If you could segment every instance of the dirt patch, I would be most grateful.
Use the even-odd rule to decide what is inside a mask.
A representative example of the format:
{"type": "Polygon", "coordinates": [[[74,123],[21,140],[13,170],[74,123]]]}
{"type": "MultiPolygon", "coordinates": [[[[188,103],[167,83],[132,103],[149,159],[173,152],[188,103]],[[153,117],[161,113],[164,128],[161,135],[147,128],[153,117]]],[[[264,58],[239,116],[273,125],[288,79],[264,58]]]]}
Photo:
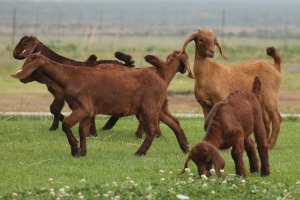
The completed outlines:
{"type": "MultiPolygon", "coordinates": [[[[48,95],[29,95],[17,96],[19,95],[0,97],[0,111],[6,112],[10,111],[25,112],[49,112],[49,105],[53,102],[53,98],[50,94],[48,95]]],[[[176,113],[202,113],[200,106],[196,101],[193,93],[169,93],[169,103],[171,112],[176,113]]],[[[300,113],[300,90],[295,90],[293,91],[281,91],[279,101],[279,108],[281,113],[300,113]]],[[[68,112],[69,110],[66,105],[63,112],[68,112]]]]}

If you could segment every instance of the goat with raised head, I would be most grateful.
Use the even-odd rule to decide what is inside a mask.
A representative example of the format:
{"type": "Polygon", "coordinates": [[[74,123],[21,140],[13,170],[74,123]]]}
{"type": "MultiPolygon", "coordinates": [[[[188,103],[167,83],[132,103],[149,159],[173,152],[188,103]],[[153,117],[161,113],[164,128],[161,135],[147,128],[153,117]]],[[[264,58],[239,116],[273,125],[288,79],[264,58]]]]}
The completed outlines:
{"type": "Polygon", "coordinates": [[[196,50],[195,51],[194,71],[195,81],[194,91],[196,99],[201,106],[205,117],[206,118],[213,106],[227,96],[232,91],[239,89],[244,89],[250,92],[253,79],[257,76],[261,78],[262,86],[262,90],[261,94],[262,100],[263,115],[266,131],[268,135],[270,145],[272,148],[275,144],[280,130],[280,126],[282,119],[278,109],[278,102],[280,86],[282,78],[281,70],[280,68],[281,58],[274,47],[267,48],[267,54],[274,59],[274,64],[266,60],[259,60],[251,61],[234,66],[228,66],[214,62],[210,58],[214,57],[215,44],[218,48],[220,53],[224,59],[227,59],[213,31],[212,30],[201,30],[189,36],[184,43],[182,52],[184,51],[189,42],[194,41],[196,50]],[[270,125],[272,121],[272,134],[269,139],[270,131],[270,125]]]}
{"type": "Polygon", "coordinates": [[[243,152],[246,150],[250,165],[250,171],[253,173],[259,171],[259,164],[253,141],[250,136],[253,131],[254,134],[261,163],[261,168],[260,172],[261,176],[268,176],[270,173],[270,169],[268,155],[268,150],[267,137],[264,126],[261,106],[259,101],[261,94],[261,84],[260,80],[257,76],[253,83],[253,89],[252,93],[244,90],[237,90],[230,93],[226,98],[214,105],[207,117],[204,128],[205,128],[206,134],[202,142],[193,147],[184,165],[184,169],[180,172],[183,173],[188,166],[189,160],[192,160],[197,166],[199,175],[211,176],[210,170],[214,164],[216,172],[219,177],[222,177],[220,170],[225,167],[225,161],[217,149],[227,149],[232,147],[231,152],[232,157],[235,163],[235,170],[237,175],[246,177],[246,172],[243,161],[243,152]]]}
{"type": "MultiPolygon", "coordinates": [[[[156,70],[146,70],[143,68],[138,69],[132,68],[121,68],[115,65],[107,64],[110,70],[106,70],[98,68],[77,67],[77,68],[64,65],[52,61],[41,55],[33,55],[27,58],[21,70],[11,76],[19,79],[24,83],[32,81],[31,77],[38,73],[47,74],[47,81],[63,90],[65,100],[72,111],[70,115],[63,120],[61,129],[65,132],[71,147],[71,154],[74,156],[86,156],[86,135],[88,131],[91,117],[100,114],[119,116],[123,116],[138,115],[143,121],[146,127],[147,134],[145,140],[135,154],[139,156],[145,155],[151,145],[156,134],[159,130],[158,124],[160,120],[171,128],[176,136],[180,146],[183,152],[188,152],[188,143],[183,131],[180,126],[164,109],[167,104],[167,88],[168,84],[161,77],[156,70]],[[80,148],[78,148],[78,142],[71,129],[79,121],[80,148]]],[[[188,65],[187,58],[183,53],[182,55],[170,58],[168,67],[164,73],[174,76],[177,71],[184,73],[188,65]]]]}
{"type": "MultiPolygon", "coordinates": [[[[77,61],[73,60],[60,55],[56,53],[49,48],[37,39],[37,37],[29,36],[23,36],[18,43],[15,48],[13,52],[14,58],[19,60],[24,59],[30,55],[38,52],[48,58],[56,62],[67,65],[76,66],[82,66],[93,67],[97,65],[102,64],[108,63],[123,66],[130,67],[134,67],[134,61],[131,56],[122,52],[115,52],[115,57],[120,60],[124,62],[124,63],[117,60],[97,60],[97,57],[95,55],[91,56],[85,62],[77,61]]],[[[54,97],[54,99],[50,106],[50,111],[54,116],[52,124],[49,130],[52,131],[57,129],[59,125],[59,121],[63,121],[64,117],[61,113],[62,109],[64,106],[64,102],[63,98],[64,94],[47,85],[49,91],[54,97]]],[[[93,117],[92,122],[90,128],[90,134],[97,135],[96,132],[95,117],[93,117]]]]}

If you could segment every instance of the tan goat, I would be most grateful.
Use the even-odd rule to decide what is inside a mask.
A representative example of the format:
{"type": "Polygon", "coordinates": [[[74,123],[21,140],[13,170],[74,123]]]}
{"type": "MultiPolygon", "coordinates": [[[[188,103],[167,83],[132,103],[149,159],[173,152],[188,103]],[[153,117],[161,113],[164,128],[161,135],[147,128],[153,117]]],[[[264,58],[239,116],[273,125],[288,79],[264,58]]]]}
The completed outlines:
{"type": "Polygon", "coordinates": [[[195,51],[194,71],[195,81],[195,85],[194,90],[196,99],[202,107],[205,119],[213,106],[224,98],[232,91],[239,89],[244,89],[250,92],[254,77],[260,77],[262,84],[261,99],[261,103],[263,111],[263,117],[267,134],[268,134],[270,148],[274,147],[280,130],[280,126],[282,119],[278,110],[278,102],[279,92],[282,76],[280,68],[281,58],[274,47],[267,48],[267,54],[274,59],[274,64],[266,60],[259,60],[251,61],[234,66],[228,66],[214,62],[210,58],[214,57],[215,44],[218,48],[220,53],[224,59],[228,58],[223,54],[222,49],[213,31],[211,30],[201,30],[189,36],[184,43],[182,51],[184,51],[189,42],[194,41],[196,50],[195,51]],[[272,121],[272,134],[269,139],[270,132],[270,125],[272,121]]]}

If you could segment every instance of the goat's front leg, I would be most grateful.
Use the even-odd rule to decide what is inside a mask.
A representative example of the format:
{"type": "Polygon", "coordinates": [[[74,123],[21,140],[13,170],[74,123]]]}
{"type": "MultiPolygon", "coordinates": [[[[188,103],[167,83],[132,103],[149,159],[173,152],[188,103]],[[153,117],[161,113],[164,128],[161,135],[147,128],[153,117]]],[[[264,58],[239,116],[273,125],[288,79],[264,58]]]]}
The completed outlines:
{"type": "Polygon", "coordinates": [[[231,154],[233,159],[235,163],[235,170],[237,175],[242,176],[245,178],[246,176],[246,171],[244,166],[243,157],[244,145],[244,141],[240,140],[241,141],[236,141],[236,144],[232,146],[231,154]]]}
{"type": "Polygon", "coordinates": [[[80,151],[77,156],[85,156],[86,154],[86,137],[89,131],[90,124],[91,118],[89,117],[84,118],[81,122],[80,120],[79,128],[80,144],[80,151]]]}
{"type": "Polygon", "coordinates": [[[184,133],[181,127],[179,122],[176,118],[172,116],[168,109],[164,106],[161,111],[160,114],[159,119],[164,123],[170,128],[172,129],[177,139],[181,149],[185,153],[189,152],[189,149],[188,142],[184,133]]]}
{"type": "Polygon", "coordinates": [[[119,119],[119,117],[115,116],[111,116],[109,119],[102,128],[102,130],[109,130],[113,128],[116,123],[119,119]]]}
{"type": "Polygon", "coordinates": [[[254,143],[250,136],[245,139],[245,148],[247,155],[249,159],[250,167],[250,172],[253,173],[259,172],[259,161],[255,150],[254,143]]]}
{"type": "Polygon", "coordinates": [[[54,116],[54,118],[51,127],[48,129],[51,131],[53,131],[57,129],[59,125],[59,121],[61,121],[65,118],[64,117],[61,113],[62,109],[64,105],[64,98],[59,97],[55,96],[53,101],[51,105],[50,106],[50,111],[54,116]]]}
{"type": "Polygon", "coordinates": [[[78,148],[78,142],[74,135],[73,134],[71,128],[78,122],[82,120],[86,117],[82,111],[80,110],[74,110],[76,111],[72,111],[72,113],[67,117],[63,120],[62,125],[62,129],[65,133],[67,137],[69,143],[71,147],[71,155],[75,157],[78,156],[80,156],[80,152],[78,148]]]}

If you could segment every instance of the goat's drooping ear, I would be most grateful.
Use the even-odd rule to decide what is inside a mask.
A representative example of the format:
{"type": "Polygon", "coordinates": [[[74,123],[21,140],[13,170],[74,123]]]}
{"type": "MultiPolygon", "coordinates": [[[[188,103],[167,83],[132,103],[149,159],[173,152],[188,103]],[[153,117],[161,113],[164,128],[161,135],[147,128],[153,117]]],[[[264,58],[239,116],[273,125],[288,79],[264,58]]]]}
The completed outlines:
{"type": "Polygon", "coordinates": [[[196,38],[197,33],[193,33],[195,34],[190,35],[185,41],[183,45],[182,52],[185,52],[185,49],[189,42],[190,42],[196,38]]]}
{"type": "Polygon", "coordinates": [[[189,154],[184,164],[184,168],[180,171],[178,175],[180,175],[184,173],[185,173],[185,169],[188,168],[188,162],[189,162],[191,158],[190,159],[190,155],[189,154]]]}
{"type": "Polygon", "coordinates": [[[227,60],[228,58],[225,54],[224,55],[221,47],[221,46],[218,41],[219,40],[215,39],[215,44],[218,48],[221,55],[224,60],[227,60]]]}
{"type": "Polygon", "coordinates": [[[37,65],[37,64],[33,62],[34,63],[30,63],[22,67],[21,71],[20,69],[16,74],[12,74],[10,75],[14,78],[20,79],[23,79],[29,76],[30,75],[41,66],[39,65],[37,65]]]}
{"type": "Polygon", "coordinates": [[[210,150],[212,158],[212,162],[215,168],[216,174],[217,172],[218,177],[223,177],[223,175],[220,170],[223,169],[224,169],[225,165],[225,161],[224,159],[219,152],[215,147],[211,145],[210,148],[210,150]]]}
{"type": "Polygon", "coordinates": [[[182,52],[177,55],[179,58],[179,60],[183,63],[185,67],[188,72],[188,77],[192,79],[196,79],[195,78],[192,72],[188,61],[187,56],[184,52],[182,52]]]}

